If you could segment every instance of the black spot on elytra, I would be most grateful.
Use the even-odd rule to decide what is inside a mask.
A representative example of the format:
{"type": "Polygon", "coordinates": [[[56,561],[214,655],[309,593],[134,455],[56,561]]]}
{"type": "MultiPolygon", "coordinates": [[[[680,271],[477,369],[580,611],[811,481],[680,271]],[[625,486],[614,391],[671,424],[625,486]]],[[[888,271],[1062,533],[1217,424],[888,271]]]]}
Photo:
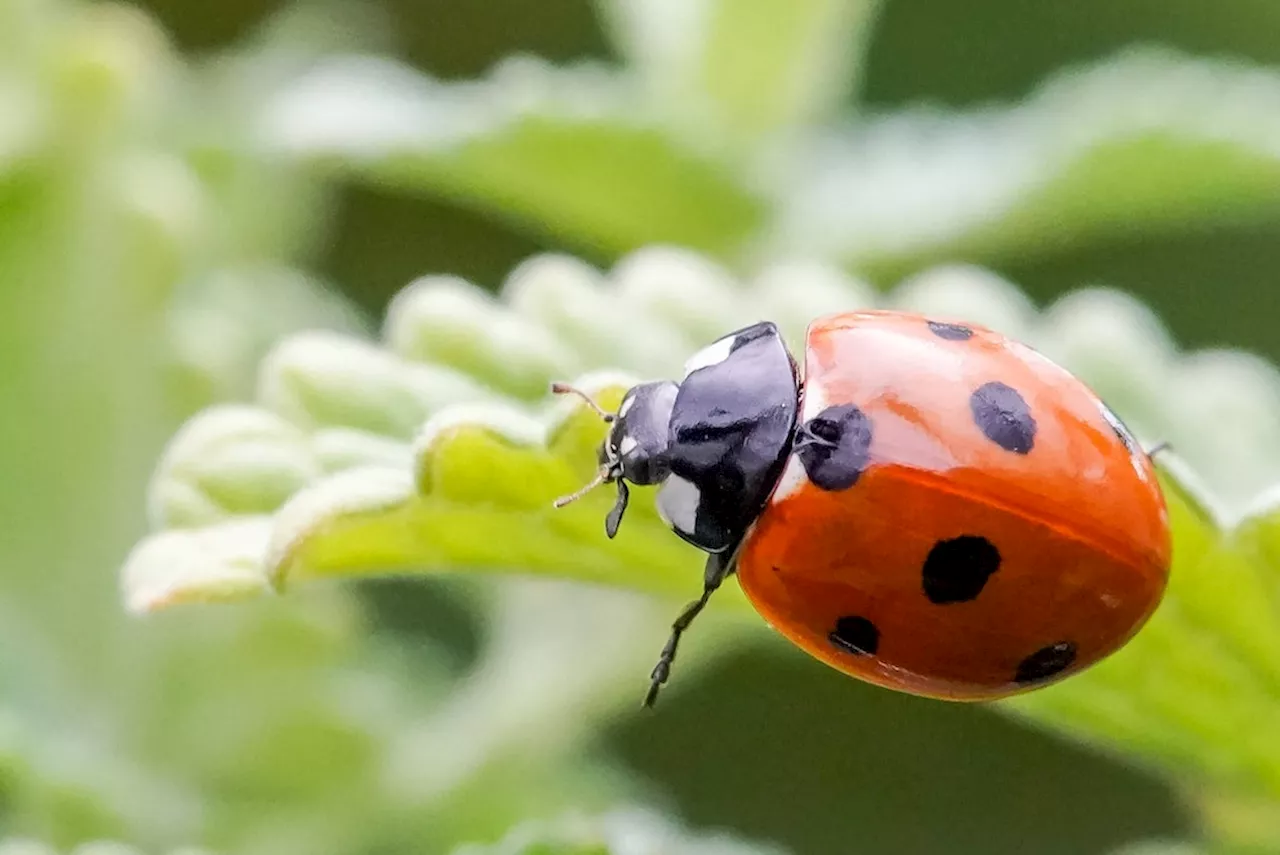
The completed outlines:
{"type": "Polygon", "coordinates": [[[1056,675],[1072,665],[1076,657],[1076,645],[1068,640],[1044,647],[1028,656],[1019,664],[1015,677],[1016,682],[1021,683],[1040,682],[1056,675]]]}
{"type": "Polygon", "coordinates": [[[985,538],[973,535],[963,535],[952,539],[938,541],[930,551],[923,565],[922,578],[924,594],[934,604],[948,604],[966,602],[974,599],[980,594],[988,579],[1000,567],[1001,557],[996,547],[985,538]]]}
{"type": "Polygon", "coordinates": [[[835,646],[847,652],[857,655],[873,655],[877,652],[879,640],[879,631],[869,619],[859,616],[846,616],[838,619],[835,628],[828,636],[829,641],[835,646]]]}
{"type": "Polygon", "coordinates": [[[832,491],[842,490],[853,486],[868,465],[872,431],[870,419],[855,405],[847,404],[827,408],[801,426],[795,442],[795,450],[810,480],[821,489],[832,491]]]}
{"type": "Polygon", "coordinates": [[[1103,402],[1099,401],[1099,408],[1102,415],[1127,450],[1132,453],[1139,448],[1138,442],[1130,430],[1114,411],[1103,402]]]}
{"type": "Polygon", "coordinates": [[[964,341],[972,337],[974,331],[965,325],[940,322],[929,320],[927,324],[931,332],[940,338],[952,341],[964,341]]]}
{"type": "Polygon", "coordinates": [[[973,392],[970,398],[970,407],[975,423],[987,438],[1005,450],[1020,454],[1027,454],[1033,447],[1037,426],[1026,402],[1018,392],[1004,383],[993,381],[983,385],[973,392]]]}

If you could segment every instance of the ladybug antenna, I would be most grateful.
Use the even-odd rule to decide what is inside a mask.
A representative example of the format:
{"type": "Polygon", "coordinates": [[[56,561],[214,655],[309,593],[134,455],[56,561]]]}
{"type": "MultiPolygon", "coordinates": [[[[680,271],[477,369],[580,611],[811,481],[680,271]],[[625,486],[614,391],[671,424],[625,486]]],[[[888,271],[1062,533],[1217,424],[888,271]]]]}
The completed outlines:
{"type": "Polygon", "coordinates": [[[617,416],[604,410],[592,397],[582,390],[568,384],[553,381],[550,388],[551,392],[558,395],[574,395],[581,399],[591,408],[607,423],[612,423],[617,416]]]}
{"type": "Polygon", "coordinates": [[[553,507],[559,509],[578,500],[605,482],[608,478],[608,472],[602,469],[590,482],[572,493],[557,498],[553,503],[553,507]]]}
{"type": "Polygon", "coordinates": [[[720,553],[712,553],[707,559],[704,578],[704,587],[701,597],[687,605],[673,623],[670,635],[651,674],[651,684],[643,702],[644,707],[653,708],[662,687],[669,678],[681,636],[707,604],[711,596],[720,586],[724,579],[734,571],[736,549],[720,553]]]}

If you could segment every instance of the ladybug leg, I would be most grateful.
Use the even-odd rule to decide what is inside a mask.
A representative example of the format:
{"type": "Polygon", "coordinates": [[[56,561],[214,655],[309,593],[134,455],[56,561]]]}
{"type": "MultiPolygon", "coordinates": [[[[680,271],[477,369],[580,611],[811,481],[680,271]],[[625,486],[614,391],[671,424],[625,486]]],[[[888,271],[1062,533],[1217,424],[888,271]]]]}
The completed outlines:
{"type": "Polygon", "coordinates": [[[688,604],[673,623],[671,633],[651,674],[651,684],[643,703],[645,707],[653,708],[661,687],[668,681],[681,636],[706,605],[710,597],[720,586],[724,579],[734,571],[736,552],[735,548],[721,553],[714,553],[708,556],[705,569],[703,594],[697,600],[688,604]]]}
{"type": "Polygon", "coordinates": [[[617,488],[617,498],[615,504],[606,516],[605,529],[607,537],[613,539],[616,535],[629,501],[629,489],[625,482],[619,478],[616,482],[617,488]]]}
{"type": "Polygon", "coordinates": [[[1171,450],[1171,444],[1167,441],[1162,441],[1157,443],[1145,452],[1149,458],[1151,458],[1162,452],[1171,450]]]}

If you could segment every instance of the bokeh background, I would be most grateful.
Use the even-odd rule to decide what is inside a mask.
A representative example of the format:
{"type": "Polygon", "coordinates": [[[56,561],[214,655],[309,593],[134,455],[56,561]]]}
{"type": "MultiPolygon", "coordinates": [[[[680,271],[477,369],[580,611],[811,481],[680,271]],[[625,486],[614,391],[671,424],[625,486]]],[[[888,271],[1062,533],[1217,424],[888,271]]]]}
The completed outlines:
{"type": "MultiPolygon", "coordinates": [[[[498,839],[528,820],[642,803],[678,828],[662,852],[686,852],[684,839],[719,830],[800,853],[1108,853],[1139,840],[1197,838],[1187,792],[1147,768],[984,708],[951,706],[889,694],[845,680],[764,633],[745,633],[649,716],[625,703],[580,703],[526,726],[520,698],[467,682],[495,625],[533,636],[597,602],[571,586],[535,585],[518,616],[497,583],[446,579],[369,582],[242,606],[195,608],[138,620],[123,613],[116,570],[146,527],[146,482],[167,437],[198,407],[249,396],[257,362],[280,335],[311,326],[367,334],[397,291],[422,273],[456,273],[490,289],[530,254],[562,250],[604,267],[653,241],[687,245],[744,274],[775,257],[819,258],[883,288],[943,260],[980,264],[1019,284],[1037,304],[1100,282],[1146,300],[1184,347],[1235,346],[1280,359],[1273,272],[1280,268],[1280,7],[1263,0],[1175,0],[784,2],[401,0],[298,6],[258,0],[105,4],[67,0],[0,0],[0,833],[66,848],[108,838],[159,853],[185,844],[230,853],[431,853],[498,839]],[[503,109],[533,115],[532,129],[501,133],[503,109]],[[382,58],[377,66],[333,61],[353,53],[382,58]],[[542,58],[504,67],[491,69],[515,53],[542,58]],[[433,133],[463,148],[436,154],[433,133]],[[695,7],[720,24],[689,23],[695,7]]],[[[566,653],[525,663],[548,673],[576,667],[571,647],[633,624],[581,621],[566,653]]]]}

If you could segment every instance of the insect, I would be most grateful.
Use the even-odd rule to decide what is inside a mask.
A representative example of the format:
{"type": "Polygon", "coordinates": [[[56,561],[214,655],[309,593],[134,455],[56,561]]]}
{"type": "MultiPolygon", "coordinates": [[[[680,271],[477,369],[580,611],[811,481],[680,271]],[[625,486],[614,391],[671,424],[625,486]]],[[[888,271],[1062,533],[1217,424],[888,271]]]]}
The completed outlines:
{"type": "MultiPolygon", "coordinates": [[[[632,486],[658,485],[658,512],[679,537],[707,553],[702,595],[681,612],[653,671],[645,705],[651,707],[671,670],[682,634],[728,575],[736,572],[744,593],[767,622],[799,647],[842,672],[891,689],[948,700],[989,700],[1040,687],[1078,671],[1116,651],[1144,624],[1162,598],[1170,567],[1171,541],[1165,502],[1149,456],[1118,417],[1082,382],[1036,351],[988,329],[899,312],[861,311],[822,317],[808,326],[801,371],[772,322],[757,323],[719,339],[687,360],[683,380],[640,383],[626,392],[615,414],[593,406],[611,426],[599,450],[600,471],[593,483],[556,503],[560,507],[603,483],[616,484],[617,500],[604,525],[609,538],[617,534],[632,486]]],[[[559,383],[552,389],[591,398],[559,383]]]]}

